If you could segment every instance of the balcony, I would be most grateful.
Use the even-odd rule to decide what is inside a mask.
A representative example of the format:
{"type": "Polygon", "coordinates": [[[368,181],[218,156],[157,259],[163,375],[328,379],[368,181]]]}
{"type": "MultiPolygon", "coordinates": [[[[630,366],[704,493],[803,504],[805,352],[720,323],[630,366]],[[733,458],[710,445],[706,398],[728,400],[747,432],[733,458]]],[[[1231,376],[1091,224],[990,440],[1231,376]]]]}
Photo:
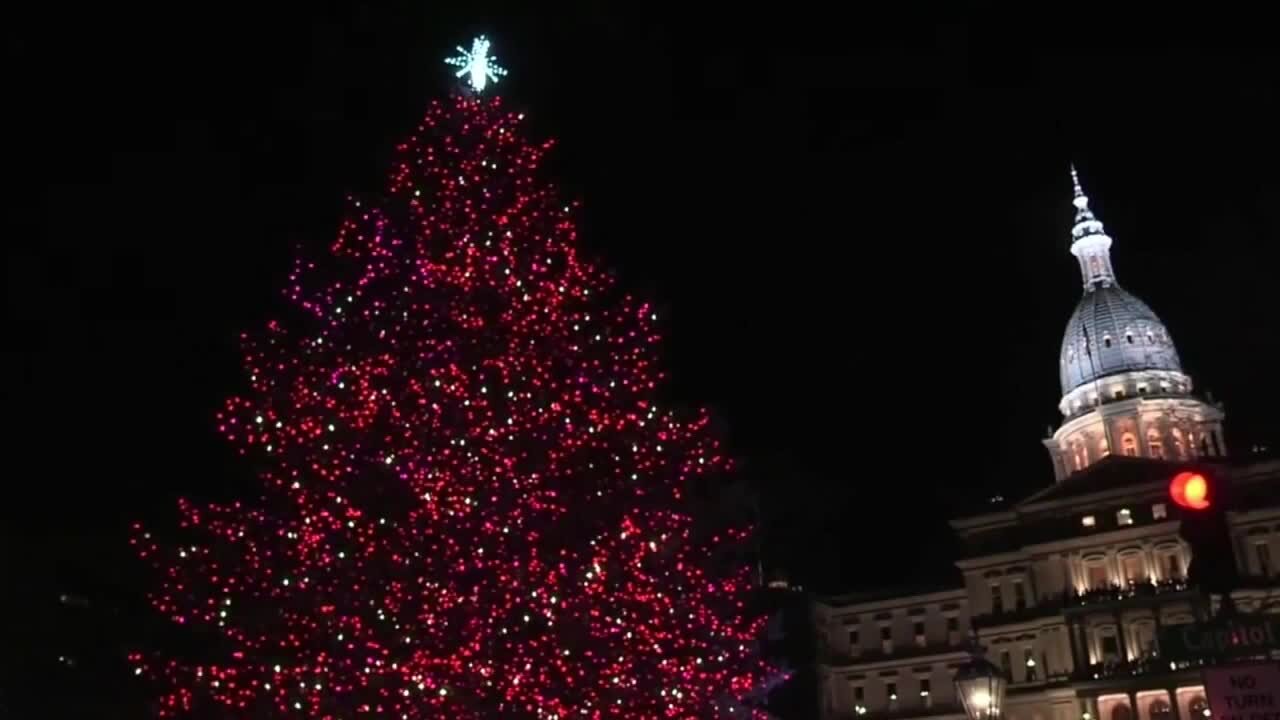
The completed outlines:
{"type": "Polygon", "coordinates": [[[1064,609],[1076,609],[1090,606],[1144,601],[1161,596],[1193,591],[1195,589],[1184,579],[1150,582],[1141,582],[1122,585],[1116,584],[1106,587],[1089,589],[1082,592],[1069,591],[1064,595],[1063,602],[1064,609]]]}
{"type": "Polygon", "coordinates": [[[1213,664],[1213,659],[1203,658],[1173,662],[1156,654],[1152,654],[1135,660],[1126,662],[1110,661],[1094,664],[1076,671],[1072,676],[1072,680],[1079,681],[1124,679],[1171,673],[1198,668],[1213,664]]]}

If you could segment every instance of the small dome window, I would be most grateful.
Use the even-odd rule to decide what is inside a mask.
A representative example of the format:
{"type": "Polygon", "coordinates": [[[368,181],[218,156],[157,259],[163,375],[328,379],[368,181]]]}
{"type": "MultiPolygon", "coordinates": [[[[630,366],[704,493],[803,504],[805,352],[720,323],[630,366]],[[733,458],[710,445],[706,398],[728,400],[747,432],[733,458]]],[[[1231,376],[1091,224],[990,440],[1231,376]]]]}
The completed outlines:
{"type": "Polygon", "coordinates": [[[1155,338],[1154,334],[1149,330],[1146,334],[1146,338],[1148,343],[1155,343],[1155,338]]]}
{"type": "Polygon", "coordinates": [[[1103,339],[1105,349],[1106,348],[1110,348],[1112,345],[1112,340],[1110,336],[1106,335],[1103,339]]]}
{"type": "Polygon", "coordinates": [[[1132,333],[1131,332],[1127,332],[1125,337],[1128,344],[1133,344],[1134,342],[1134,338],[1132,333]]]}

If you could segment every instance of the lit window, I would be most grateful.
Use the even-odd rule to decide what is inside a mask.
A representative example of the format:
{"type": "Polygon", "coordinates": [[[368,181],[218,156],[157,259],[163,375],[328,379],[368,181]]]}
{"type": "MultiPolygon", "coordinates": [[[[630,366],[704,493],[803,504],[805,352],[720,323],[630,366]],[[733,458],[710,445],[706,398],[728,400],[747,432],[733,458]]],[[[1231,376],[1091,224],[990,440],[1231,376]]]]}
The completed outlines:
{"type": "Polygon", "coordinates": [[[1121,441],[1123,454],[1127,456],[1135,456],[1138,454],[1137,441],[1135,436],[1131,433],[1123,433],[1121,441]]]}
{"type": "Polygon", "coordinates": [[[1152,505],[1152,515],[1153,519],[1165,519],[1167,516],[1167,509],[1165,503],[1156,503],[1152,505]]]}
{"type": "Polygon", "coordinates": [[[1152,457],[1164,459],[1164,455],[1163,442],[1161,437],[1153,430],[1148,436],[1148,446],[1152,457]]]}
{"type": "Polygon", "coordinates": [[[1091,515],[1086,515],[1081,518],[1081,522],[1082,526],[1087,528],[1091,528],[1096,526],[1096,520],[1095,516],[1091,515]]]}
{"type": "Polygon", "coordinates": [[[1134,524],[1131,511],[1127,508],[1122,508],[1117,513],[1117,523],[1122,526],[1134,524]]]}
{"type": "Polygon", "coordinates": [[[886,692],[891,705],[896,704],[897,699],[898,699],[896,683],[890,682],[886,684],[886,692]]]}

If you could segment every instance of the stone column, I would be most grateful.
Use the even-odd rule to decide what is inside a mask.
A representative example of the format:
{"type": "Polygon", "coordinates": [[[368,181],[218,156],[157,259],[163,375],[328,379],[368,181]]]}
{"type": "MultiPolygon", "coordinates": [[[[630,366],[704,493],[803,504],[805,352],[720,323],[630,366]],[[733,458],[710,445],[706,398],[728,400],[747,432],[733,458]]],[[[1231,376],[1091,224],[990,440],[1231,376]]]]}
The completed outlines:
{"type": "Polygon", "coordinates": [[[1171,715],[1170,720],[1181,720],[1181,712],[1179,706],[1175,688],[1167,686],[1166,691],[1168,695],[1168,699],[1171,709],[1171,715]]]}
{"type": "Polygon", "coordinates": [[[1159,639],[1162,629],[1161,612],[1160,608],[1157,604],[1152,610],[1154,621],[1154,626],[1153,649],[1158,656],[1161,652],[1159,644],[1159,639]]]}
{"type": "Polygon", "coordinates": [[[1126,634],[1120,611],[1113,611],[1113,615],[1116,625],[1120,657],[1122,662],[1126,662],[1130,659],[1127,650],[1128,643],[1126,638],[1126,634]]]}
{"type": "Polygon", "coordinates": [[[1068,620],[1067,630],[1072,658],[1072,667],[1073,671],[1080,671],[1088,666],[1088,655],[1081,646],[1078,630],[1079,620],[1068,620]]]}

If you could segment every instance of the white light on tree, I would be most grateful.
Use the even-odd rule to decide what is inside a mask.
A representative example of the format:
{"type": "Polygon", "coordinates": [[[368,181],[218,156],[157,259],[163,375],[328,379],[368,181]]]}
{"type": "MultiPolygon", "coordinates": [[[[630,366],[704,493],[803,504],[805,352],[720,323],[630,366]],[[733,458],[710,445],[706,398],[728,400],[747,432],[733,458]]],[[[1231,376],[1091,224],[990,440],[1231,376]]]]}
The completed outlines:
{"type": "Polygon", "coordinates": [[[495,59],[490,53],[490,42],[484,35],[475,38],[469,51],[460,46],[456,48],[458,55],[444,60],[447,64],[461,68],[455,75],[460,78],[467,75],[467,83],[477,92],[482,92],[490,81],[495,82],[507,74],[507,70],[498,65],[495,59]]]}

